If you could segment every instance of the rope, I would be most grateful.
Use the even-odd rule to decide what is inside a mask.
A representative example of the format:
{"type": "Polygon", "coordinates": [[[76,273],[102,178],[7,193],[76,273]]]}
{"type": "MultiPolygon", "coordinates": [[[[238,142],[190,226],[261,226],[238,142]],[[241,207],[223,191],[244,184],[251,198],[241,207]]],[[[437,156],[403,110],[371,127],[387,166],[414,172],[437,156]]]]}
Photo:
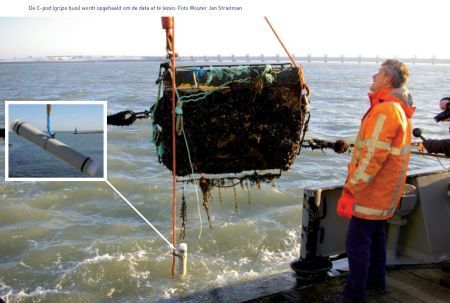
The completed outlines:
{"type": "MultiPolygon", "coordinates": [[[[188,157],[190,167],[193,178],[191,180],[195,185],[198,181],[199,187],[200,185],[199,180],[196,176],[192,162],[190,152],[189,146],[185,131],[183,125],[183,117],[182,104],[190,102],[197,102],[203,100],[211,94],[217,91],[222,89],[232,83],[249,83],[251,79],[249,77],[244,79],[232,80],[228,81],[223,84],[208,91],[184,96],[181,96],[177,87],[175,87],[175,91],[176,97],[178,101],[175,110],[176,116],[176,131],[178,135],[183,135],[188,157]]],[[[200,229],[198,237],[200,240],[201,236],[203,227],[203,223],[201,215],[199,194],[198,193],[197,186],[194,186],[196,195],[197,203],[197,209],[199,220],[200,225],[200,229]]],[[[274,81],[267,76],[273,76],[269,74],[271,67],[269,66],[264,69],[263,74],[268,78],[267,81],[274,81]]],[[[230,77],[229,73],[223,73],[218,76],[220,79],[225,74],[230,77]]],[[[173,73],[170,69],[169,74],[173,82],[173,73]]],[[[239,76],[245,71],[240,70],[237,74],[239,76]]],[[[228,187],[233,187],[242,182],[240,182],[228,187]]],[[[248,72],[248,71],[246,66],[244,70],[248,72]]],[[[213,80],[208,78],[208,82],[213,80]]],[[[220,187],[218,184],[215,186],[220,187]]],[[[158,152],[160,151],[158,147],[158,152]]]]}
{"type": "Polygon", "coordinates": [[[197,208],[200,225],[200,228],[198,238],[200,239],[201,237],[203,225],[202,218],[201,219],[200,201],[198,193],[197,186],[195,186],[197,180],[196,175],[194,171],[193,165],[191,159],[190,151],[188,145],[188,143],[184,129],[185,128],[182,128],[182,132],[184,139],[187,151],[189,162],[191,168],[196,197],[197,201],[197,208]]]}
{"type": "Polygon", "coordinates": [[[47,131],[49,136],[54,137],[55,137],[55,133],[52,131],[51,126],[51,104],[47,104],[47,131]]]}
{"type": "Polygon", "coordinates": [[[265,16],[264,18],[275,35],[281,45],[292,63],[297,69],[298,67],[297,63],[294,59],[284,44],[274,28],[268,18],[265,16]]]}
{"type": "MultiPolygon", "coordinates": [[[[153,125],[152,136],[151,141],[156,144],[157,150],[157,155],[159,160],[163,158],[164,152],[164,148],[163,144],[159,144],[160,135],[162,130],[162,126],[155,124],[153,125]]],[[[165,72],[163,76],[162,72],[162,63],[160,66],[158,78],[155,83],[159,84],[158,86],[158,91],[155,104],[154,104],[150,110],[151,111],[151,115],[154,119],[157,115],[157,109],[159,105],[161,92],[161,88],[163,84],[163,80],[162,82],[165,72]]]]}
{"type": "Polygon", "coordinates": [[[302,84],[302,89],[306,89],[306,96],[310,96],[310,91],[309,86],[305,83],[304,79],[303,70],[303,65],[298,66],[297,62],[294,59],[284,44],[274,28],[268,18],[265,16],[264,18],[275,35],[281,45],[292,63],[298,70],[299,77],[302,84]]]}
{"type": "MultiPolygon", "coordinates": [[[[207,91],[200,92],[183,96],[181,96],[177,86],[175,89],[175,93],[177,98],[177,104],[175,109],[176,119],[176,133],[179,135],[183,134],[184,139],[187,152],[187,156],[189,163],[191,172],[194,176],[191,182],[197,183],[197,179],[194,174],[195,173],[191,158],[188,141],[185,133],[183,119],[183,104],[190,102],[198,102],[206,99],[209,95],[226,87],[233,83],[250,83],[252,78],[248,77],[249,78],[231,80],[224,83],[219,86],[215,86],[207,91]]],[[[299,154],[300,152],[308,126],[310,118],[309,112],[307,111],[308,105],[307,96],[302,93],[302,110],[306,113],[302,120],[300,121],[302,134],[300,140],[300,144],[298,152],[299,154]]],[[[154,133],[153,138],[157,148],[158,157],[162,159],[164,151],[163,146],[159,140],[160,133],[157,129],[158,125],[154,123],[154,133]]],[[[273,82],[272,68],[269,64],[260,73],[258,77],[267,83],[273,82]]],[[[232,74],[241,76],[245,72],[252,74],[251,69],[249,72],[249,67],[245,66],[232,74]]],[[[227,72],[217,72],[221,69],[213,69],[213,72],[220,77],[229,77],[231,72],[227,69],[227,72]]],[[[156,106],[153,105],[154,121],[159,121],[156,118],[156,106]]],[[[173,72],[166,67],[166,69],[172,80],[173,72]]],[[[207,72],[206,70],[202,70],[204,78],[207,72]]],[[[250,179],[254,179],[259,182],[252,175],[250,179]]],[[[216,187],[221,187],[219,183],[216,187]]],[[[242,180],[240,177],[236,179],[242,180]]],[[[237,185],[235,184],[229,187],[237,185]]]]}
{"type": "MultiPolygon", "coordinates": [[[[250,83],[250,77],[245,79],[231,80],[217,87],[206,92],[205,92],[183,96],[180,96],[177,86],[175,89],[175,93],[178,101],[177,103],[177,107],[175,108],[175,112],[177,116],[176,121],[176,126],[175,128],[178,135],[180,135],[183,130],[183,112],[182,107],[184,103],[193,102],[197,102],[206,99],[208,96],[216,91],[220,90],[232,83],[250,83]],[[199,97],[197,98],[192,98],[193,97],[199,97]]],[[[171,77],[172,77],[172,71],[168,70],[171,77]]]]}
{"type": "MultiPolygon", "coordinates": [[[[191,158],[190,151],[187,139],[183,125],[183,119],[182,115],[183,113],[181,107],[182,102],[180,102],[180,97],[179,92],[177,87],[175,87],[175,93],[178,100],[177,104],[177,108],[175,110],[177,114],[176,129],[178,135],[183,134],[185,145],[187,152],[189,162],[191,169],[193,180],[194,185],[196,184],[196,180],[197,180],[194,170],[191,158]]],[[[197,186],[194,186],[196,195],[197,203],[197,208],[200,225],[200,229],[198,238],[200,239],[201,237],[203,226],[203,222],[201,217],[200,202],[199,196],[198,193],[197,186]]],[[[173,75],[171,71],[168,72],[173,80],[172,75],[173,75]]]]}
{"type": "Polygon", "coordinates": [[[238,77],[242,77],[241,76],[246,73],[248,74],[252,71],[250,66],[239,66],[238,69],[226,68],[215,68],[211,65],[209,71],[208,76],[206,81],[206,85],[210,85],[211,83],[215,78],[219,80],[224,80],[228,78],[228,79],[233,80],[238,77]]]}
{"type": "MultiPolygon", "coordinates": [[[[164,81],[159,81],[160,84],[165,83],[167,87],[168,82],[172,81],[171,93],[177,97],[172,102],[176,101],[176,106],[172,105],[172,116],[175,113],[175,133],[171,133],[173,137],[183,135],[184,144],[186,149],[186,161],[189,166],[188,170],[191,177],[189,180],[178,180],[175,182],[193,182],[197,201],[197,210],[200,226],[198,238],[201,238],[203,225],[199,195],[197,185],[202,189],[204,206],[208,216],[208,221],[211,227],[211,220],[208,211],[208,194],[211,187],[226,188],[235,188],[236,185],[253,184],[259,187],[261,182],[271,182],[281,176],[281,169],[279,174],[263,174],[256,172],[239,177],[222,177],[211,179],[200,178],[196,175],[188,140],[184,127],[183,114],[183,104],[191,102],[200,102],[211,96],[212,94],[225,88],[230,89],[240,83],[252,83],[253,77],[257,77],[255,81],[262,87],[264,83],[271,84],[275,79],[271,65],[267,65],[262,69],[256,71],[247,66],[241,67],[234,71],[230,68],[218,69],[202,70],[202,79],[196,79],[196,87],[187,90],[187,94],[176,86],[173,86],[176,71],[165,66],[165,70],[169,75],[170,79],[164,77],[164,81]],[[214,81],[214,85],[207,85],[208,83],[198,87],[198,80],[203,83],[208,82],[210,83],[214,81]],[[206,180],[208,186],[202,185],[202,180],[206,180]],[[220,84],[216,80],[226,81],[220,84]]],[[[304,140],[305,132],[308,127],[309,117],[307,96],[302,92],[302,100],[301,109],[305,113],[300,121],[301,125],[300,129],[303,133],[299,139],[304,140]]],[[[163,139],[161,136],[160,126],[157,124],[153,124],[153,140],[157,147],[157,152],[159,159],[163,158],[164,148],[163,139]]],[[[166,106],[167,111],[169,108],[163,102],[169,98],[169,94],[162,97],[164,98],[158,98],[156,104],[152,106],[153,121],[159,121],[159,118],[162,106],[166,106]]],[[[172,161],[172,173],[177,171],[175,164],[172,161]]],[[[172,153],[176,155],[176,150],[172,149],[172,153]]],[[[186,207],[182,205],[182,213],[186,207]]],[[[183,213],[181,217],[183,220],[183,213]]]]}
{"type": "Polygon", "coordinates": [[[180,104],[181,103],[195,102],[203,100],[211,94],[217,91],[221,90],[226,87],[232,83],[250,83],[250,78],[244,78],[246,79],[242,79],[232,80],[228,81],[223,84],[205,92],[201,92],[199,93],[182,96],[178,96],[179,100],[180,104]]]}
{"type": "MultiPolygon", "coordinates": [[[[308,115],[305,118],[303,125],[302,133],[302,137],[301,137],[299,149],[297,155],[300,155],[304,140],[306,133],[306,132],[308,129],[309,122],[310,118],[310,112],[308,111],[306,111],[305,116],[308,115]]],[[[302,94],[302,97],[306,98],[307,101],[307,95],[302,94]]]]}
{"type": "Polygon", "coordinates": [[[162,235],[144,215],[135,208],[133,204],[128,201],[108,180],[104,181],[124,200],[128,205],[134,211],[161,237],[169,246],[171,248],[175,251],[175,247],[162,235]]]}

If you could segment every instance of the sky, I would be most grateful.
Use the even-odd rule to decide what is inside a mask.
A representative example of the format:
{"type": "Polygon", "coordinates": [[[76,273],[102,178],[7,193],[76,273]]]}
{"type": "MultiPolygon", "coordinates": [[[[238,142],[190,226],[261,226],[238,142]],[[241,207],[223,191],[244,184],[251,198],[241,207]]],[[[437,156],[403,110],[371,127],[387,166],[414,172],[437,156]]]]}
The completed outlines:
{"type": "MultiPolygon", "coordinates": [[[[283,50],[263,18],[267,15],[283,40],[290,52],[298,56],[310,54],[314,56],[356,56],[371,57],[375,56],[409,58],[413,57],[446,59],[450,58],[448,5],[445,0],[410,1],[398,0],[394,1],[382,0],[373,1],[359,0],[348,0],[334,1],[330,0],[298,1],[285,0],[253,2],[241,0],[242,3],[260,3],[259,7],[251,6],[246,15],[209,16],[205,14],[197,16],[190,16],[179,14],[175,16],[175,25],[176,51],[181,55],[188,56],[219,55],[285,55],[283,50]]],[[[159,15],[151,15],[146,17],[0,17],[0,58],[39,56],[91,55],[98,56],[161,56],[165,54],[165,41],[159,15]]]]}
{"type": "MultiPolygon", "coordinates": [[[[75,127],[80,131],[85,130],[103,130],[103,104],[80,104],[76,105],[68,104],[52,104],[51,113],[51,127],[54,132],[63,131],[74,131],[75,127]]],[[[9,104],[9,117],[10,123],[17,119],[27,123],[40,130],[47,130],[47,117],[46,104],[9,104]]]]}

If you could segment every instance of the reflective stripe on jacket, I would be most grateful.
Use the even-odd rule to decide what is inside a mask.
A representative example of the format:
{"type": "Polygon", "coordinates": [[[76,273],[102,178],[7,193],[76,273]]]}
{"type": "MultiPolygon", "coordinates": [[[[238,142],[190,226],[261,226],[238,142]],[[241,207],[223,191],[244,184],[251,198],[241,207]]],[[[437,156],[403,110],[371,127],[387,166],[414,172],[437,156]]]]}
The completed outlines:
{"type": "Polygon", "coordinates": [[[406,88],[391,89],[382,90],[369,96],[371,103],[371,107],[363,117],[353,153],[351,161],[348,166],[348,177],[344,186],[355,198],[353,215],[360,218],[374,220],[383,220],[392,217],[399,202],[402,194],[406,178],[406,174],[409,161],[412,128],[410,119],[415,109],[412,105],[412,100],[411,96],[406,88]]]}

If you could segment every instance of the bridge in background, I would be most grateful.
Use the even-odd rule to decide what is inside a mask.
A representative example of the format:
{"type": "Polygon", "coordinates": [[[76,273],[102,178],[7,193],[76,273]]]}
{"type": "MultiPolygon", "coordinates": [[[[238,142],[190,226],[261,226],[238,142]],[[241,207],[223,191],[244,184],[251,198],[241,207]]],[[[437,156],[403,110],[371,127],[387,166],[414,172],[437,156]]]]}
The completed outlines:
{"type": "MultiPolygon", "coordinates": [[[[126,61],[157,61],[162,62],[168,60],[163,56],[55,56],[18,58],[0,59],[0,63],[51,63],[74,62],[103,62],[126,61]]],[[[277,62],[289,62],[288,57],[277,54],[273,56],[269,56],[261,54],[257,56],[248,54],[244,55],[219,55],[212,56],[205,55],[199,56],[190,55],[177,57],[178,62],[198,62],[202,63],[213,62],[237,62],[241,63],[246,62],[252,63],[277,62]]],[[[374,57],[366,57],[360,56],[352,57],[348,57],[344,55],[337,56],[329,56],[325,54],[321,56],[315,56],[308,54],[307,56],[293,57],[299,62],[321,62],[325,63],[329,62],[346,63],[380,63],[387,59],[387,57],[376,56],[374,57]]],[[[409,64],[450,64],[450,59],[441,59],[434,56],[427,58],[418,58],[415,56],[408,58],[403,57],[399,59],[409,64]]]]}

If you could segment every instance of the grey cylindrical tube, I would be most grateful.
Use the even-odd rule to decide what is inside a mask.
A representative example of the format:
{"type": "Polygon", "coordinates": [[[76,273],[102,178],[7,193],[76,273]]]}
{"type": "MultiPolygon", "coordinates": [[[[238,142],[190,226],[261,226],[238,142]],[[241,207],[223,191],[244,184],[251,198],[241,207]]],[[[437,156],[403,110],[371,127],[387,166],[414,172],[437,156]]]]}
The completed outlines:
{"type": "Polygon", "coordinates": [[[37,145],[47,151],[58,157],[67,163],[90,176],[95,176],[99,166],[97,163],[90,158],[76,151],[60,141],[47,135],[25,122],[14,120],[11,125],[12,130],[18,135],[37,145]]]}
{"type": "Polygon", "coordinates": [[[187,244],[185,243],[180,243],[178,247],[179,266],[179,274],[182,278],[183,277],[187,274],[187,244]]]}

